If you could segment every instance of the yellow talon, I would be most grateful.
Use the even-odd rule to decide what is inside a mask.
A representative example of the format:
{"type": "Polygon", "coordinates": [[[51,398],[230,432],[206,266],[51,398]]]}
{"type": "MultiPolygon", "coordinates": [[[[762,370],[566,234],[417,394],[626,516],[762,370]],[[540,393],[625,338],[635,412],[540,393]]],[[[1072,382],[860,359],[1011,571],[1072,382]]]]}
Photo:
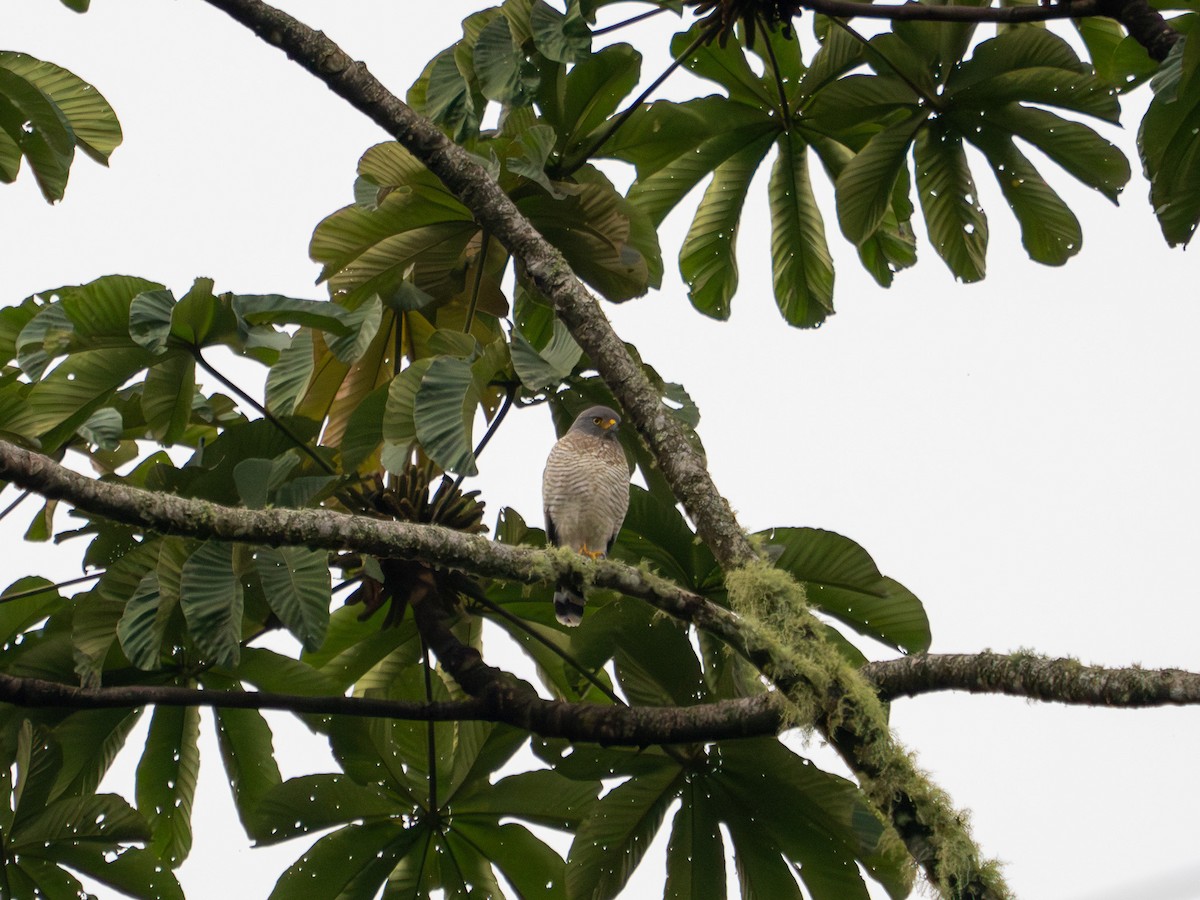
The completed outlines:
{"type": "Polygon", "coordinates": [[[604,551],[596,550],[590,550],[585,543],[579,547],[579,553],[588,557],[594,561],[601,558],[605,558],[606,554],[604,551]]]}

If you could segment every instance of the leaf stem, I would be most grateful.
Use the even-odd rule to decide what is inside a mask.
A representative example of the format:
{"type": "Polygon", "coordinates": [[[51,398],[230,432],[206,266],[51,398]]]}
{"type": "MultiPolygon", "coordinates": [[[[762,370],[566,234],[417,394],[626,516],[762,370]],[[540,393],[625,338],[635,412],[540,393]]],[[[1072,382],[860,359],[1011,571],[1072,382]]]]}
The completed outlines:
{"type": "Polygon", "coordinates": [[[664,6],[647,12],[633,16],[620,22],[592,31],[592,37],[601,36],[658,15],[664,12],[669,11],[669,7],[664,6]]]}
{"type": "MultiPolygon", "coordinates": [[[[478,445],[474,449],[473,453],[476,458],[482,453],[496,432],[511,408],[516,394],[519,389],[518,383],[514,382],[508,386],[508,390],[500,408],[478,445]]],[[[461,473],[456,476],[453,486],[456,491],[460,487],[465,477],[465,473],[461,473]]]]}
{"type": "Polygon", "coordinates": [[[768,58],[770,62],[775,84],[778,92],[780,105],[780,112],[786,127],[790,128],[792,124],[792,115],[789,102],[784,89],[782,76],[772,43],[770,39],[768,24],[765,17],[757,12],[756,17],[762,30],[768,58]]]}
{"type": "Polygon", "coordinates": [[[625,701],[591,671],[566,651],[536,631],[524,620],[484,596],[478,595],[472,598],[512,624],[549,650],[574,669],[616,705],[626,706],[625,701]]]}
{"type": "Polygon", "coordinates": [[[711,27],[701,31],[683,52],[673,59],[671,63],[639,96],[611,121],[598,138],[589,145],[585,151],[568,161],[564,161],[562,168],[565,174],[571,174],[581,166],[609,140],[615,133],[661,84],[677,69],[682,65],[691,54],[716,33],[718,27],[711,27]]]}
{"type": "Polygon", "coordinates": [[[25,490],[18,495],[3,511],[0,511],[0,522],[12,512],[32,493],[30,490],[25,490]]]}
{"type": "Polygon", "coordinates": [[[192,354],[198,366],[234,393],[286,436],[304,453],[329,475],[338,475],[336,470],[281,420],[251,396],[213,367],[204,359],[199,347],[191,347],[192,354]]]}
{"type": "Polygon", "coordinates": [[[884,54],[875,47],[844,20],[832,17],[831,21],[860,43],[868,55],[882,62],[902,81],[916,94],[927,102],[932,109],[941,110],[941,105],[936,97],[930,95],[912,80],[884,54]]]}
{"type": "Polygon", "coordinates": [[[475,276],[463,331],[468,334],[470,333],[477,307],[490,238],[490,232],[484,227],[481,231],[481,247],[477,259],[475,276]]]}
{"type": "MultiPolygon", "coordinates": [[[[437,775],[437,751],[434,721],[428,721],[427,726],[428,783],[429,797],[429,810],[431,821],[435,828],[440,831],[437,775]]],[[[426,703],[432,703],[432,686],[430,657],[427,643],[423,635],[420,636],[424,669],[424,687],[426,703]]]]}
{"type": "Polygon", "coordinates": [[[13,594],[6,594],[0,597],[0,604],[11,602],[51,591],[55,591],[101,577],[105,573],[101,571],[56,583],[51,585],[24,590],[13,594]]]}

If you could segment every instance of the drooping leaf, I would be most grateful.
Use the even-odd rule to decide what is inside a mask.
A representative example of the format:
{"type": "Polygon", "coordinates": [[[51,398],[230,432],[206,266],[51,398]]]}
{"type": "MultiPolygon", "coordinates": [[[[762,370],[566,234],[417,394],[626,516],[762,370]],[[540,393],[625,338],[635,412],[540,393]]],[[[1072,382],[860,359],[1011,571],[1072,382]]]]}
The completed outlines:
{"type": "Polygon", "coordinates": [[[833,310],[833,294],[834,274],[832,261],[826,241],[823,221],[813,193],[808,171],[806,145],[791,133],[784,133],[776,143],[778,155],[773,167],[768,189],[772,224],[771,249],[773,282],[776,302],[788,324],[802,327],[818,326],[833,310]]]}
{"type": "Polygon", "coordinates": [[[296,836],[357,820],[388,818],[404,811],[394,797],[390,797],[379,788],[359,785],[344,775],[308,775],[291,779],[278,785],[265,794],[253,815],[251,832],[259,845],[267,845],[290,839],[296,836]]]}
{"type": "Polygon", "coordinates": [[[319,648],[324,639],[329,620],[330,582],[327,552],[295,547],[261,547],[255,550],[255,564],[270,606],[291,633],[311,651],[319,648]]]}
{"type": "Polygon", "coordinates": [[[881,575],[870,556],[855,542],[836,533],[812,528],[778,528],[760,533],[769,546],[781,548],[774,564],[787,571],[804,584],[809,602],[860,632],[908,652],[921,652],[928,649],[931,640],[928,620],[920,601],[908,591],[881,575]]]}
{"type": "Polygon", "coordinates": [[[702,784],[693,781],[685,784],[682,793],[682,803],[673,820],[670,840],[667,850],[664,900],[726,900],[725,848],[720,829],[720,821],[706,787],[702,784]]]}
{"type": "Polygon", "coordinates": [[[1170,246],[1189,244],[1200,222],[1200,173],[1197,163],[1200,158],[1200,41],[1190,35],[1175,44],[1152,85],[1155,95],[1139,128],[1138,143],[1143,165],[1151,181],[1151,200],[1165,238],[1170,246]]]}
{"type": "Polygon", "coordinates": [[[137,772],[137,802],[139,811],[149,824],[152,836],[149,848],[171,868],[176,868],[188,857],[192,844],[192,809],[199,773],[199,709],[195,707],[162,707],[155,710],[137,772]]]}
{"type": "Polygon", "coordinates": [[[442,356],[432,360],[420,382],[415,398],[413,417],[417,439],[424,451],[444,470],[473,476],[477,473],[471,439],[472,423],[478,402],[470,364],[458,358],[442,356]]]}
{"type": "Polygon", "coordinates": [[[770,135],[764,135],[717,166],[701,200],[680,251],[679,261],[680,273],[689,287],[689,299],[697,310],[715,319],[726,320],[730,312],[730,302],[738,286],[738,272],[736,259],[736,243],[743,206],[751,181],[771,143],[770,135]]]}
{"type": "Polygon", "coordinates": [[[978,202],[976,189],[968,166],[961,139],[940,120],[935,120],[918,132],[914,150],[917,192],[931,243],[956,278],[968,283],[981,280],[985,275],[988,231],[986,216],[978,202]]]}
{"type": "Polygon", "coordinates": [[[233,567],[233,544],[217,541],[207,541],[189,557],[182,570],[180,601],[190,634],[204,655],[223,667],[237,664],[242,633],[243,591],[241,581],[233,567]]]}
{"type": "Polygon", "coordinates": [[[640,861],[662,822],[668,807],[678,794],[681,779],[679,767],[669,764],[648,773],[634,777],[613,789],[594,804],[590,813],[579,826],[568,857],[567,870],[567,892],[569,898],[593,898],[603,900],[617,896],[640,861]]]}

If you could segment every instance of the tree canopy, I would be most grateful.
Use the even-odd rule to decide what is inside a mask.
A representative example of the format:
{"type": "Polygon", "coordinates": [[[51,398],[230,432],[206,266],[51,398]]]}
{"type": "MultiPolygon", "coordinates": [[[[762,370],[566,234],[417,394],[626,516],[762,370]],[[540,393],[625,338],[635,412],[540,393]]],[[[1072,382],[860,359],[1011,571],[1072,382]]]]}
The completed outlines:
{"type": "MultiPolygon", "coordinates": [[[[0,805],[0,890],[13,896],[77,896],[80,874],[134,897],[183,896],[171,872],[190,849],[201,706],[214,706],[222,756],[245,834],[264,845],[331,828],[281,874],[273,896],[616,896],[660,828],[668,829],[667,896],[724,897],[728,849],[744,896],[864,897],[868,880],[895,898],[911,892],[915,865],[945,897],[1006,897],[1003,876],[978,848],[948,798],[919,770],[887,727],[890,700],[955,687],[1099,705],[1195,702],[1198,678],[1184,673],[1096,670],[1031,655],[928,656],[931,628],[920,600],[846,536],[785,520],[760,534],[746,535],[706,470],[697,405],[612,330],[594,297],[621,304],[660,286],[667,265],[657,234],[665,218],[703,183],[677,263],[698,313],[727,318],[738,286],[735,243],[754,174],[766,171],[774,300],[788,325],[818,326],[835,310],[831,240],[848,239],[870,277],[886,288],[926,245],[964,283],[985,277],[988,225],[975,182],[990,167],[1031,260],[1061,266],[1081,248],[1081,223],[1052,186],[1069,176],[1114,201],[1130,177],[1130,161],[1088,123],[1117,121],[1123,95],[1146,82],[1153,96],[1138,135],[1154,211],[1168,244],[1187,244],[1200,217],[1192,122],[1200,96],[1187,12],[1168,22],[1145,3],[1007,7],[757,2],[654,4],[510,1],[466,18],[461,40],[432,58],[402,101],[325,36],[256,0],[209,0],[316,76],[393,138],[364,151],[347,205],[315,224],[310,247],[330,299],[229,293],[204,276],[181,288],[122,274],[41,291],[0,311],[1,476],[46,502],[26,537],[48,539],[59,503],[81,515],[88,589],[24,576],[0,596],[0,744],[10,802],[0,805]],[[513,406],[545,405],[559,429],[594,401],[622,407],[633,426],[622,439],[640,482],[612,558],[595,564],[546,548],[542,530],[510,508],[491,520],[469,482],[513,406]],[[672,56],[712,91],[682,100],[656,100],[638,49],[621,41],[620,16],[659,13],[672,56]],[[327,740],[341,772],[282,778],[262,709],[289,709],[327,740]],[[96,791],[101,778],[145,708],[153,708],[133,799],[96,791]],[[575,632],[556,625],[548,596],[563,573],[590,585],[590,615],[575,632]],[[811,729],[837,749],[853,779],[820,770],[777,738],[791,728],[811,729]],[[537,687],[491,664],[482,623],[506,631],[537,667],[537,687]],[[261,396],[222,366],[232,353],[266,369],[261,396]],[[565,861],[529,825],[574,833],[565,861]],[[892,647],[897,658],[868,663],[860,637],[892,647]],[[277,630],[296,639],[293,656],[260,645],[277,630]],[[526,745],[540,763],[521,772],[505,766],[526,745]],[[622,163],[635,172],[630,188],[617,188],[611,173],[622,163]],[[1070,40],[1044,25],[1072,16],[1070,40]],[[820,179],[833,188],[832,205],[817,201],[820,179]]],[[[10,52],[0,57],[0,178],[33,177],[48,201],[63,199],[76,150],[104,163],[122,140],[117,117],[98,89],[57,65],[10,52]]]]}

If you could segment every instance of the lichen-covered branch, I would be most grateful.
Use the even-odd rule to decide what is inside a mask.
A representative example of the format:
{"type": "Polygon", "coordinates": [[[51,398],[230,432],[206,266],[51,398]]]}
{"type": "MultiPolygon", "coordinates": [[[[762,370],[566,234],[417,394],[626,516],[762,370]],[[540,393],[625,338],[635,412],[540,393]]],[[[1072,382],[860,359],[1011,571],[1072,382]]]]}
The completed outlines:
{"type": "Polygon", "coordinates": [[[88,513],[157,533],[277,546],[303,546],[331,550],[346,550],[387,558],[418,559],[482,576],[528,584],[551,582],[579,567],[587,567],[593,584],[648,601],[671,614],[703,622],[723,620],[728,628],[736,627],[735,616],[661,578],[613,560],[588,561],[578,555],[503,544],[481,537],[432,525],[398,522],[325,510],[303,509],[241,509],[89,478],[64,467],[48,457],[0,440],[0,480],[10,481],[49,499],[65,500],[88,513]]]}
{"type": "Polygon", "coordinates": [[[1093,706],[1131,708],[1170,705],[1200,705],[1200,674],[1176,669],[1109,668],[1084,665],[1074,659],[1050,658],[1024,652],[1005,654],[984,652],[975,654],[922,654],[867,664],[861,671],[877,688],[880,698],[886,701],[941,691],[961,691],[983,694],[1002,694],[1058,703],[1093,706]]]}

